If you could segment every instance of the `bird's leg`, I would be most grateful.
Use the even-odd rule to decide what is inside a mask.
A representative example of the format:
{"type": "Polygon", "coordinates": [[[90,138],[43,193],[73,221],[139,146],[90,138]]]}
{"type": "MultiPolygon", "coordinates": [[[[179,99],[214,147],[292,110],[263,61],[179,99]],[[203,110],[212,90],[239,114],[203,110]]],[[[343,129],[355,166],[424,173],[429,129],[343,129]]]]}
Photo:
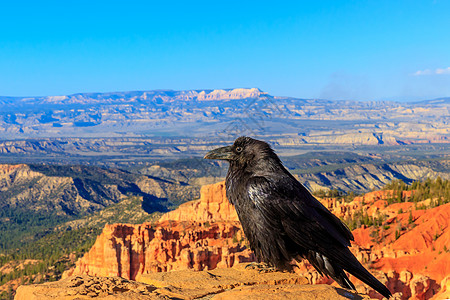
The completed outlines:
{"type": "Polygon", "coordinates": [[[247,264],[245,267],[245,269],[251,269],[256,270],[260,273],[268,273],[277,271],[277,269],[264,262],[254,262],[247,264]]]}

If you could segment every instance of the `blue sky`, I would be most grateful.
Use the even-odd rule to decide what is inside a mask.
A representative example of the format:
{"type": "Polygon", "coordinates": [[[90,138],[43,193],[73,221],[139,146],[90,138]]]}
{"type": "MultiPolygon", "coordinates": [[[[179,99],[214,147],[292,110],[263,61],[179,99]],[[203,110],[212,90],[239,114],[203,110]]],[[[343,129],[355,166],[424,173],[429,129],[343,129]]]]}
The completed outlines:
{"type": "Polygon", "coordinates": [[[26,96],[59,95],[81,92],[96,92],[161,89],[208,89],[242,87],[257,87],[271,94],[308,98],[379,100],[414,100],[450,96],[450,1],[363,1],[245,1],[98,1],[18,1],[0,1],[0,96],[26,96]]]}

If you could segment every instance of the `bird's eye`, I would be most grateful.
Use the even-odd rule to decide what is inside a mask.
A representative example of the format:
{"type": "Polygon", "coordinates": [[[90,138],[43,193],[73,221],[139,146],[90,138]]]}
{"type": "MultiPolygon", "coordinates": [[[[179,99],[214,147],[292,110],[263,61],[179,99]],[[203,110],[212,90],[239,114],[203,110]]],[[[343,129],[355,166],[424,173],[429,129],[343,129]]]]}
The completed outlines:
{"type": "Polygon", "coordinates": [[[243,148],[241,147],[237,147],[236,150],[236,152],[240,153],[241,151],[242,153],[243,148]]]}

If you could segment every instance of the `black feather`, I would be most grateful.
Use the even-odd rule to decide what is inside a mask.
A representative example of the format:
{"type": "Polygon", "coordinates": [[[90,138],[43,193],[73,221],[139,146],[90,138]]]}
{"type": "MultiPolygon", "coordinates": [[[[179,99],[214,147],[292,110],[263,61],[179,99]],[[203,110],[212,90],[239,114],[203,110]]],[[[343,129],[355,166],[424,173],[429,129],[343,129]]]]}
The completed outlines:
{"type": "Polygon", "coordinates": [[[350,242],[354,238],[347,226],[343,223],[310,194],[308,190],[291,175],[284,167],[278,157],[267,143],[246,137],[240,137],[230,146],[214,150],[208,153],[204,158],[223,159],[229,161],[230,165],[226,179],[226,185],[227,197],[235,207],[244,231],[252,249],[259,260],[271,264],[280,269],[291,269],[290,261],[300,257],[306,259],[316,268],[319,273],[329,276],[345,288],[356,290],[344,271],[345,270],[352,274],[389,299],[391,292],[362,266],[349,250],[350,242]]]}

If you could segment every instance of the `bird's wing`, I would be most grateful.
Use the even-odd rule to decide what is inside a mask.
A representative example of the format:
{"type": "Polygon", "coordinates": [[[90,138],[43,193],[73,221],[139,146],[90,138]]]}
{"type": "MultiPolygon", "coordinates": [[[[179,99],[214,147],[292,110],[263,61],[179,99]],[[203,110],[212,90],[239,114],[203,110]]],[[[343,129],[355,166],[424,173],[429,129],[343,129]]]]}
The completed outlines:
{"type": "Polygon", "coordinates": [[[353,236],[349,229],[335,216],[330,212],[318,201],[299,183],[295,179],[286,176],[278,178],[254,177],[250,178],[247,183],[247,192],[250,199],[266,219],[268,224],[274,227],[273,230],[282,230],[297,244],[306,249],[323,249],[322,253],[327,252],[336,247],[336,243],[342,247],[349,246],[353,236]]]}
{"type": "Polygon", "coordinates": [[[335,279],[344,287],[354,289],[353,285],[343,271],[343,268],[387,297],[391,295],[390,291],[361,265],[348,248],[353,236],[347,227],[318,201],[297,181],[292,177],[280,175],[276,178],[256,177],[250,178],[247,183],[247,194],[265,220],[265,225],[272,227],[265,229],[271,232],[280,232],[290,239],[284,244],[289,246],[291,241],[305,252],[298,253],[309,260],[320,273],[324,273],[335,279]]]}

